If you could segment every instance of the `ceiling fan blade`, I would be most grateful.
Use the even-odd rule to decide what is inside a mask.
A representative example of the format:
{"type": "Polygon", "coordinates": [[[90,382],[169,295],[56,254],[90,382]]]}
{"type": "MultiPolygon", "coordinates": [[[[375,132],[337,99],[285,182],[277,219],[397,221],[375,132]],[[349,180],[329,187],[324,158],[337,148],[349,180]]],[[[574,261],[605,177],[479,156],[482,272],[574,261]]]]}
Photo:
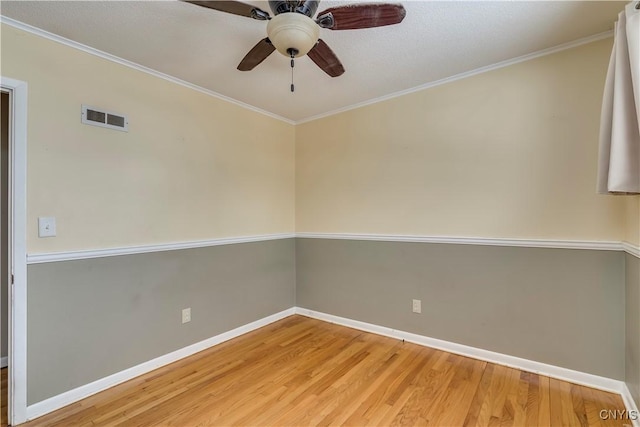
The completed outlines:
{"type": "Polygon", "coordinates": [[[238,66],[237,69],[241,71],[250,71],[266,59],[270,54],[274,52],[275,48],[269,39],[265,38],[258,42],[247,54],[242,60],[238,66]]]}
{"type": "Polygon", "coordinates": [[[270,18],[268,13],[252,5],[236,1],[220,1],[216,0],[210,1],[202,1],[182,0],[188,3],[228,13],[260,20],[266,20],[270,18]]]}
{"type": "Polygon", "coordinates": [[[319,39],[317,44],[307,54],[311,60],[330,76],[335,77],[342,75],[345,71],[343,66],[335,54],[325,42],[321,39],[319,39]]]}
{"type": "Polygon", "coordinates": [[[406,15],[406,11],[402,5],[396,4],[375,3],[373,4],[354,4],[331,8],[327,9],[318,15],[317,22],[321,27],[333,30],[341,30],[377,27],[396,24],[400,23],[406,15]]]}

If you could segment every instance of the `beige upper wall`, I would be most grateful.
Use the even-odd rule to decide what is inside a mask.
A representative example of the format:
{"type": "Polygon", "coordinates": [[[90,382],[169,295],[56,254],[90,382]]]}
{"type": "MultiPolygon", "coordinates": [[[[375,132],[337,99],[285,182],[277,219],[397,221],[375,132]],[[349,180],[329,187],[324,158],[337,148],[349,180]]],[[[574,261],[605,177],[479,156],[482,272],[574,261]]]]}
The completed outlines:
{"type": "Polygon", "coordinates": [[[404,96],[296,126],[296,231],[301,232],[358,233],[589,240],[621,240],[625,234],[625,201],[620,197],[597,195],[595,190],[599,121],[602,93],[612,41],[607,39],[404,96]]]}
{"type": "Polygon", "coordinates": [[[220,237],[294,232],[294,129],[291,125],[201,93],[22,31],[2,25],[1,75],[28,82],[28,253],[115,247],[208,239],[220,237]],[[129,115],[129,133],[80,124],[81,103],[129,115]],[[37,238],[37,220],[38,216],[55,216],[57,220],[57,238],[37,238]]]}
{"type": "Polygon", "coordinates": [[[625,198],[626,206],[626,224],[624,241],[632,244],[638,246],[640,245],[640,196],[618,196],[624,198],[625,198]]]}
{"type": "Polygon", "coordinates": [[[3,24],[1,75],[29,82],[28,215],[28,252],[33,253],[114,247],[295,231],[304,232],[403,234],[459,236],[638,241],[637,205],[621,197],[595,195],[595,182],[598,126],[602,88],[612,40],[605,40],[322,119],[293,126],[220,100],[10,27],[3,24]],[[80,124],[80,106],[84,103],[127,114],[130,122],[129,134],[80,124]],[[45,239],[37,238],[37,216],[56,216],[59,236],[45,239]]]}

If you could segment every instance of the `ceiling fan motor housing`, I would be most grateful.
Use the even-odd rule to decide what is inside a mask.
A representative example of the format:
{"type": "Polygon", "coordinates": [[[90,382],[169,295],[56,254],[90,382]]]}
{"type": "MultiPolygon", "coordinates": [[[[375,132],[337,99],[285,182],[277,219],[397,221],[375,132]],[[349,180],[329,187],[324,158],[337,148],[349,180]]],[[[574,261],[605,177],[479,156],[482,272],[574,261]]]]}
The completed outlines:
{"type": "Polygon", "coordinates": [[[314,47],[318,40],[319,36],[319,27],[312,18],[299,13],[289,12],[287,13],[282,13],[272,18],[267,25],[267,31],[268,37],[271,42],[281,54],[290,57],[292,51],[297,51],[294,57],[304,56],[314,47]]]}
{"type": "Polygon", "coordinates": [[[282,13],[290,12],[294,12],[301,13],[306,16],[313,17],[318,7],[320,0],[306,0],[302,1],[296,0],[269,0],[269,5],[274,15],[278,15],[282,13]]]}

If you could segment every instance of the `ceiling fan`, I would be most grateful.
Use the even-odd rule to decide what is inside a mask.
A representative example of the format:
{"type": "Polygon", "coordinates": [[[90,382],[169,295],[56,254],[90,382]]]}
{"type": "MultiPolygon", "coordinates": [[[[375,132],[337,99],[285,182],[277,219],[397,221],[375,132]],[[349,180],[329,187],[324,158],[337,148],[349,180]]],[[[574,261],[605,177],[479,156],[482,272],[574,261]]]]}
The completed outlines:
{"type": "Polygon", "coordinates": [[[319,36],[319,28],[335,30],[362,29],[397,24],[404,19],[406,12],[402,5],[383,3],[353,4],[329,8],[319,13],[314,21],[313,17],[321,0],[277,0],[268,2],[274,16],[252,5],[237,1],[200,1],[182,0],[193,4],[211,9],[264,21],[269,21],[267,25],[267,37],[261,40],[250,50],[237,67],[241,71],[252,70],[276,50],[291,59],[291,67],[294,67],[293,59],[306,55],[328,75],[334,77],[342,75],[345,70],[339,59],[326,43],[319,36]]]}

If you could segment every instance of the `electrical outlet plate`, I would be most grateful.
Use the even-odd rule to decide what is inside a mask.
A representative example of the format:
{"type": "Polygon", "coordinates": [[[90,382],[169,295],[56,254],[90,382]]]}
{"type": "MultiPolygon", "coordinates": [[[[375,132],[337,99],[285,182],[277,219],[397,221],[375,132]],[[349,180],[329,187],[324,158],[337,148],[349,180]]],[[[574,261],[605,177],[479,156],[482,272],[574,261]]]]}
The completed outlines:
{"type": "Polygon", "coordinates": [[[187,323],[191,321],[191,308],[186,308],[182,310],[182,324],[187,323]]]}
{"type": "Polygon", "coordinates": [[[421,313],[421,300],[413,299],[412,304],[412,309],[413,313],[421,313]]]}

